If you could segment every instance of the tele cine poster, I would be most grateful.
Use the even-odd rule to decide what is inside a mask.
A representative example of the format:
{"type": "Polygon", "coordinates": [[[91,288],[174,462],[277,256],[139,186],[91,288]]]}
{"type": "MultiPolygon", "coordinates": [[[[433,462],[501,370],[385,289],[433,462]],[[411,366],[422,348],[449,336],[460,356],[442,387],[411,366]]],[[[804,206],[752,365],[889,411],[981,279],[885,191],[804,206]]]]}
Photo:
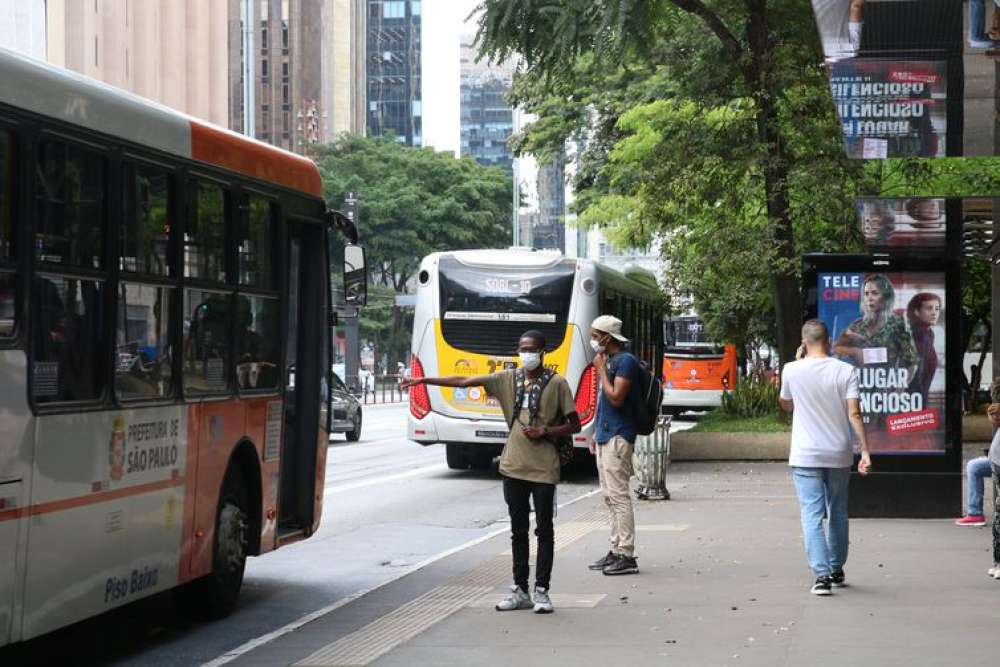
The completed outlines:
{"type": "Polygon", "coordinates": [[[818,274],[818,315],[830,331],[833,355],[858,369],[860,405],[870,449],[877,453],[910,452],[939,452],[945,450],[945,278],[943,273],[905,272],[869,273],[838,272],[818,274]]]}

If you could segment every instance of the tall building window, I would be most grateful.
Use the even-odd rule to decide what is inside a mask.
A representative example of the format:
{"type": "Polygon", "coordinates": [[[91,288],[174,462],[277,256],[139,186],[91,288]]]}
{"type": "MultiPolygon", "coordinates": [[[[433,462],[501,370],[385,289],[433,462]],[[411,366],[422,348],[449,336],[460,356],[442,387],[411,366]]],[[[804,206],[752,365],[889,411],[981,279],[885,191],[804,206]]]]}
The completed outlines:
{"type": "Polygon", "coordinates": [[[265,55],[268,51],[268,31],[266,27],[266,22],[262,22],[261,35],[261,53],[265,55]]]}
{"type": "Polygon", "coordinates": [[[261,59],[261,76],[263,80],[267,80],[269,76],[269,61],[266,59],[261,59]]]}

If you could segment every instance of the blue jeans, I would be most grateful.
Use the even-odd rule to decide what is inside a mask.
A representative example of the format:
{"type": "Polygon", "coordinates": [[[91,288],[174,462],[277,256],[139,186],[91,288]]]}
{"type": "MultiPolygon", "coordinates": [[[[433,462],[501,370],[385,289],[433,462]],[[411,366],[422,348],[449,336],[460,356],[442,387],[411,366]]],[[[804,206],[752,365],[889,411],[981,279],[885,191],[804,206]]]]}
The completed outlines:
{"type": "Polygon", "coordinates": [[[968,485],[967,500],[967,516],[983,516],[983,500],[985,479],[990,478],[992,473],[989,458],[982,456],[970,460],[967,465],[967,481],[968,485]]]}
{"type": "Polygon", "coordinates": [[[851,468],[823,468],[793,467],[793,477],[800,507],[802,529],[806,553],[810,567],[817,577],[828,576],[835,571],[842,570],[847,560],[849,543],[848,502],[848,489],[851,468]],[[823,526],[824,514],[827,519],[827,531],[823,526]]]}
{"type": "MultiPolygon", "coordinates": [[[[969,39],[975,41],[991,41],[986,32],[985,22],[986,16],[986,0],[969,0],[968,5],[968,9],[969,39]]],[[[1000,8],[1000,3],[994,0],[994,11],[1000,8]]]]}

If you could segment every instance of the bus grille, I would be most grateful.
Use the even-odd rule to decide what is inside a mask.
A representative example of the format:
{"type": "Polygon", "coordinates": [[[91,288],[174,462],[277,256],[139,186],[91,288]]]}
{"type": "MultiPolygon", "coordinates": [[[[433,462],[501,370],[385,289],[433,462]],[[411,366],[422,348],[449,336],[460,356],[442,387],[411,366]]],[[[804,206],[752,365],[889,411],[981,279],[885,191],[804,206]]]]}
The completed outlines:
{"type": "Polygon", "coordinates": [[[444,339],[453,348],[472,353],[506,356],[516,355],[519,338],[526,331],[534,329],[540,331],[546,337],[546,351],[551,352],[561,345],[566,334],[567,328],[565,323],[484,322],[445,319],[441,322],[444,339]]]}

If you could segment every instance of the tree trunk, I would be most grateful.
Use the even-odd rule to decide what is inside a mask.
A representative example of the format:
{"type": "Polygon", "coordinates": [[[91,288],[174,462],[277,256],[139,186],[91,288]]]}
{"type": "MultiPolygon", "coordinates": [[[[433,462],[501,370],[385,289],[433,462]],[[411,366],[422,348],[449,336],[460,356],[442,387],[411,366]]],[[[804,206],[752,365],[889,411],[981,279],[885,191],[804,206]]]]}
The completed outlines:
{"type": "Polygon", "coordinates": [[[775,98],[776,93],[770,63],[772,55],[770,51],[766,0],[748,0],[750,11],[747,28],[750,51],[750,61],[743,71],[754,94],[758,137],[765,150],[765,158],[762,166],[768,222],[775,248],[775,263],[771,271],[772,298],[775,308],[777,345],[781,365],[793,360],[801,337],[802,305],[797,267],[799,260],[796,251],[790,208],[788,186],[788,165],[783,152],[783,141],[775,98]]]}

